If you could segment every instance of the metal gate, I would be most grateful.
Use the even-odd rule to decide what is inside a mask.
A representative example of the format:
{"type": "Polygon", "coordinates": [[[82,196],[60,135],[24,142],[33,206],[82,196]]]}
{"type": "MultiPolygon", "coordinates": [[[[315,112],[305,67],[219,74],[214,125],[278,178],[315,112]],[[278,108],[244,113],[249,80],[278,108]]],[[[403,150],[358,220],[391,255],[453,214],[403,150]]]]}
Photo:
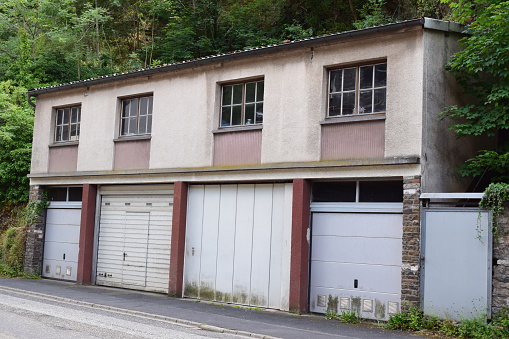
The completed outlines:
{"type": "Polygon", "coordinates": [[[492,246],[491,231],[491,214],[487,211],[481,211],[476,207],[462,207],[456,208],[437,207],[424,209],[422,221],[422,249],[421,253],[422,273],[422,291],[421,295],[424,314],[457,320],[476,317],[486,313],[490,317],[491,307],[492,246]]]}

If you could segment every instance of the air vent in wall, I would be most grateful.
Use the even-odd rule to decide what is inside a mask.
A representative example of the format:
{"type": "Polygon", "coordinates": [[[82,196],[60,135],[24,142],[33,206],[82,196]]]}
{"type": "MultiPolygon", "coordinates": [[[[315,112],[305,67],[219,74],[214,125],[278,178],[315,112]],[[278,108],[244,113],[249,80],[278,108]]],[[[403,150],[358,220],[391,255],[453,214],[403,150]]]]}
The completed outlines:
{"type": "Polygon", "coordinates": [[[326,307],[327,305],[327,299],[326,295],[322,295],[318,294],[317,297],[317,307],[326,307]]]}

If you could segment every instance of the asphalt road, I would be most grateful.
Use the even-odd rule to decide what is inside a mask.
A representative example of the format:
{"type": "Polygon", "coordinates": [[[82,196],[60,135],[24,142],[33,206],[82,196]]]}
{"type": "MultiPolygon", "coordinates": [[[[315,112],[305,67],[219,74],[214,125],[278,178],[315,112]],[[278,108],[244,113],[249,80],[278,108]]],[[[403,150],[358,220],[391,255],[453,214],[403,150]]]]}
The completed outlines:
{"type": "Polygon", "coordinates": [[[50,338],[55,339],[126,338],[158,338],[191,339],[218,338],[241,338],[236,335],[206,331],[196,327],[172,323],[140,316],[129,315],[108,310],[101,310],[88,306],[48,300],[41,298],[3,291],[0,291],[0,338],[50,338]]]}

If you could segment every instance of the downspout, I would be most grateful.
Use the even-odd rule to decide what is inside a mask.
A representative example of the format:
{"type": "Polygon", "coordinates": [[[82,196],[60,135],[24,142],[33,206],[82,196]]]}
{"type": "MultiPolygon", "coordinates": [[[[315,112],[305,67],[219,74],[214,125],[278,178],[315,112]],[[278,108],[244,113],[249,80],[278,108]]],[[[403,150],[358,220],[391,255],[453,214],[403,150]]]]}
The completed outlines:
{"type": "Polygon", "coordinates": [[[35,108],[36,106],[36,105],[31,99],[32,97],[36,97],[36,96],[27,92],[26,97],[28,103],[35,108]]]}

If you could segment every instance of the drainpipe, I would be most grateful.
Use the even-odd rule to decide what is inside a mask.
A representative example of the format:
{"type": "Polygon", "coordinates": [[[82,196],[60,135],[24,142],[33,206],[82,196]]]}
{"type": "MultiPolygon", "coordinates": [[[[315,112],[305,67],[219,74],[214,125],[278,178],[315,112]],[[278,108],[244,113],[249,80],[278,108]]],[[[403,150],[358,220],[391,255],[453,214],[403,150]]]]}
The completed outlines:
{"type": "Polygon", "coordinates": [[[36,105],[31,99],[32,97],[36,97],[35,95],[28,93],[26,95],[27,102],[32,106],[33,106],[35,109],[36,105]]]}

